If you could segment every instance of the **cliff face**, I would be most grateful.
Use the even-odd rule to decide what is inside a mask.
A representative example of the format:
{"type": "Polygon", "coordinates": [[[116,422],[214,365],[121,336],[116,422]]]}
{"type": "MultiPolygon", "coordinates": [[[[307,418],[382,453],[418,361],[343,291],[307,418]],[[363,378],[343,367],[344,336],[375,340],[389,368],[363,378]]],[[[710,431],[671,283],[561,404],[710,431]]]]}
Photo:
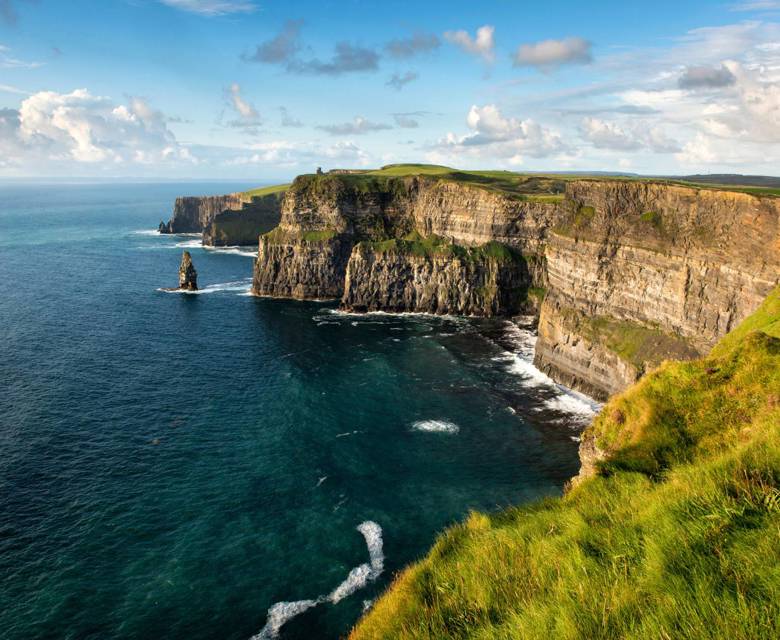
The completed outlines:
{"type": "Polygon", "coordinates": [[[347,267],[341,307],[353,311],[379,311],[406,312],[411,311],[441,314],[492,316],[517,313],[531,281],[525,261],[518,254],[467,250],[453,253],[451,244],[428,251],[416,251],[420,244],[390,242],[391,246],[386,248],[362,242],[353,249],[347,267]]]}
{"type": "Polygon", "coordinates": [[[279,228],[261,238],[252,289],[259,295],[291,297],[342,298],[346,309],[390,309],[439,313],[489,314],[511,312],[522,300],[531,281],[544,279],[542,247],[548,229],[557,218],[557,205],[528,201],[478,187],[424,177],[392,178],[330,174],[318,176],[300,176],[285,195],[279,228]],[[528,258],[509,268],[480,254],[466,259],[471,248],[497,242],[528,258]],[[453,249],[425,255],[430,238],[436,244],[449,244],[453,249]],[[381,243],[399,241],[391,252],[381,243]]]}
{"type": "Polygon", "coordinates": [[[272,230],[278,225],[281,219],[281,205],[284,193],[280,192],[258,197],[253,197],[248,200],[242,197],[238,208],[229,208],[217,213],[209,223],[203,229],[203,244],[211,246],[247,246],[257,244],[259,236],[272,230]]]}
{"type": "Polygon", "coordinates": [[[252,289],[259,295],[305,298],[340,298],[346,310],[378,310],[485,315],[512,314],[525,309],[529,287],[545,287],[547,293],[541,309],[535,364],[555,379],[603,399],[619,391],[666,359],[689,359],[707,352],[714,343],[755,309],[780,278],[780,199],[660,182],[600,179],[567,181],[565,197],[524,195],[454,179],[419,176],[398,178],[363,174],[301,175],[283,197],[279,227],[261,238],[252,289]]]}
{"type": "MultiPolygon", "coordinates": [[[[546,251],[548,295],[542,307],[536,365],[564,383],[603,397],[620,390],[642,373],[643,367],[630,367],[623,357],[615,363],[615,351],[594,343],[576,330],[577,318],[607,317],[622,322],[628,332],[644,326],[683,339],[691,350],[687,357],[707,352],[714,343],[756,309],[780,278],[780,200],[740,193],[698,189],[676,185],[630,181],[582,181],[569,183],[564,216],[549,235],[546,251]]],[[[681,357],[675,348],[672,356],[681,357]]]]}
{"type": "Polygon", "coordinates": [[[240,193],[233,193],[228,195],[196,197],[180,197],[176,199],[171,219],[167,223],[161,222],[158,230],[162,233],[199,233],[212,222],[217,215],[227,210],[240,210],[244,204],[251,201],[240,193]]]}

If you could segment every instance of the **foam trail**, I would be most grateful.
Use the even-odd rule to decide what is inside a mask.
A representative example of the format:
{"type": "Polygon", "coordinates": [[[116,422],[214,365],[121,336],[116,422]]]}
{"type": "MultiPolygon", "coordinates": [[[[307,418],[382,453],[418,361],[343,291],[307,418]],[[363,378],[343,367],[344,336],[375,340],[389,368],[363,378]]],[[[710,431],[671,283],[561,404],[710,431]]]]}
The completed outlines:
{"type": "Polygon", "coordinates": [[[328,602],[335,604],[364,587],[371,581],[376,580],[383,571],[384,565],[382,530],[378,524],[372,521],[366,521],[358,525],[357,529],[364,537],[368,550],[370,562],[362,564],[352,569],[345,580],[327,595],[318,597],[313,600],[302,600],[290,602],[279,602],[273,605],[268,609],[266,623],[259,633],[251,637],[250,640],[273,640],[277,638],[283,625],[291,619],[320,604],[328,602]]]}
{"type": "Polygon", "coordinates": [[[203,245],[204,249],[210,252],[245,256],[255,258],[257,257],[257,250],[252,251],[248,248],[237,246],[215,247],[208,245],[203,245]]]}
{"type": "Polygon", "coordinates": [[[250,640],[270,640],[277,637],[282,626],[288,621],[294,617],[319,604],[319,600],[301,600],[292,602],[280,602],[273,605],[268,609],[266,624],[259,633],[251,637],[250,640]]]}
{"type": "Polygon", "coordinates": [[[244,292],[248,292],[251,284],[251,277],[243,280],[224,283],[220,283],[209,285],[195,291],[174,289],[170,290],[162,288],[156,290],[166,293],[175,293],[189,295],[201,295],[220,292],[230,292],[235,291],[244,292]]]}
{"type": "Polygon", "coordinates": [[[365,538],[369,553],[371,567],[373,575],[372,579],[376,579],[382,572],[384,568],[384,561],[382,531],[381,527],[376,522],[370,521],[365,521],[356,528],[365,538]]]}
{"type": "Polygon", "coordinates": [[[163,235],[156,229],[143,229],[141,230],[137,230],[130,232],[134,235],[156,236],[163,235]]]}
{"type": "Polygon", "coordinates": [[[331,603],[336,604],[344,598],[352,594],[366,586],[372,577],[372,566],[366,563],[352,569],[345,580],[325,598],[331,603]]]}
{"type": "Polygon", "coordinates": [[[421,432],[442,433],[455,434],[459,432],[459,426],[451,422],[443,420],[435,420],[424,420],[413,423],[412,430],[421,432]]]}

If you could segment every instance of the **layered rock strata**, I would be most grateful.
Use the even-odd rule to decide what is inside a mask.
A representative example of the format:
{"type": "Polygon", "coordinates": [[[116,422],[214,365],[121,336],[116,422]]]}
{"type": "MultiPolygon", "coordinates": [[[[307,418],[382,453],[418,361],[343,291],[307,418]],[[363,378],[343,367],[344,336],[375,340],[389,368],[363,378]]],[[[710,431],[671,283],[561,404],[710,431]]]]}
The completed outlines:
{"type": "Polygon", "coordinates": [[[245,204],[251,202],[250,198],[240,193],[232,193],[227,195],[196,197],[182,197],[176,198],[171,219],[167,222],[161,222],[159,226],[160,233],[200,233],[213,221],[216,216],[224,211],[241,210],[245,204]]]}
{"type": "Polygon", "coordinates": [[[618,179],[574,180],[567,182],[565,198],[523,196],[450,179],[421,176],[398,178],[349,174],[301,175],[282,200],[279,227],[261,237],[253,281],[253,292],[268,296],[340,299],[344,308],[359,311],[377,310],[486,315],[513,314],[524,307],[530,286],[548,290],[541,309],[536,364],[558,381],[603,398],[617,392],[666,358],[689,358],[706,352],[717,340],[753,311],[780,278],[780,198],[669,183],[618,179]]]}
{"type": "Polygon", "coordinates": [[[513,312],[521,302],[531,282],[544,280],[544,239],[557,214],[557,205],[524,199],[461,183],[418,176],[403,178],[371,178],[342,174],[300,176],[285,195],[279,228],[261,238],[252,291],[259,295],[290,297],[341,298],[345,308],[388,309],[488,315],[513,312]],[[473,249],[497,243],[523,258],[516,263],[503,264],[473,249]],[[397,243],[388,251],[387,241],[397,243]]]}

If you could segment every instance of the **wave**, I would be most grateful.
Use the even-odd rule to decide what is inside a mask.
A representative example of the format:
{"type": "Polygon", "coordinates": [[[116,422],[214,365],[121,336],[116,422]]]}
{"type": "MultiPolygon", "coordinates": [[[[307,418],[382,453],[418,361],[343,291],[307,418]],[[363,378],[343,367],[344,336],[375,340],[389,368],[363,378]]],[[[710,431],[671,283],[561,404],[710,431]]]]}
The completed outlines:
{"type": "Polygon", "coordinates": [[[135,230],[130,233],[133,235],[156,236],[163,235],[156,229],[142,229],[140,230],[135,230]]]}
{"type": "Polygon", "coordinates": [[[238,246],[219,247],[215,247],[208,245],[203,245],[203,249],[211,252],[245,256],[248,257],[257,258],[258,253],[257,249],[253,251],[247,248],[238,246]]]}
{"type": "Polygon", "coordinates": [[[573,419],[575,427],[585,426],[601,411],[602,405],[586,395],[567,388],[557,383],[533,364],[537,336],[532,330],[521,327],[514,323],[506,321],[504,338],[514,347],[514,352],[506,351],[492,360],[506,362],[508,372],[522,378],[525,385],[533,387],[544,388],[554,392],[555,396],[543,402],[546,408],[566,415],[573,419]]]}
{"type": "Polygon", "coordinates": [[[369,555],[369,563],[364,563],[352,569],[344,580],[330,593],[311,600],[302,600],[290,602],[277,602],[268,609],[266,623],[259,633],[251,637],[250,640],[272,640],[277,638],[283,625],[291,619],[320,604],[327,603],[335,604],[366,586],[370,582],[376,580],[383,571],[384,563],[382,529],[378,524],[372,521],[366,521],[358,525],[357,529],[365,539],[369,555]]]}
{"type": "Polygon", "coordinates": [[[220,283],[209,285],[195,291],[176,289],[172,289],[158,288],[157,291],[167,293],[171,293],[189,295],[201,295],[222,292],[232,292],[237,291],[242,292],[242,295],[250,291],[251,282],[252,278],[247,278],[242,280],[224,283],[220,283]]]}
{"type": "Polygon", "coordinates": [[[175,243],[172,248],[202,248],[202,241],[197,239],[192,239],[194,240],[189,240],[175,243]]]}
{"type": "Polygon", "coordinates": [[[454,434],[458,433],[460,429],[459,426],[451,422],[443,420],[424,420],[413,423],[412,428],[413,431],[444,433],[454,434]]]}

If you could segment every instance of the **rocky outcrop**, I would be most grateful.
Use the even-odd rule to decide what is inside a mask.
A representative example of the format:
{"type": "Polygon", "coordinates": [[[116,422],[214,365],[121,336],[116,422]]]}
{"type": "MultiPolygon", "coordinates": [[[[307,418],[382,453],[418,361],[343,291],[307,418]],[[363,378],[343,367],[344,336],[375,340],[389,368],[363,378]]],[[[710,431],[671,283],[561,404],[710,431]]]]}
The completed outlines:
{"type": "Polygon", "coordinates": [[[179,289],[192,291],[196,291],[198,289],[197,282],[197,272],[193,264],[190,253],[187,251],[183,251],[182,258],[179,270],[179,289]]]}
{"type": "Polygon", "coordinates": [[[707,352],[713,344],[754,310],[780,279],[780,200],[741,193],[700,189],[672,184],[616,180],[580,180],[567,185],[566,213],[549,236],[545,253],[549,293],[542,307],[536,364],[559,381],[603,397],[624,388],[638,375],[624,358],[578,334],[564,318],[561,309],[573,310],[584,317],[604,317],[676,335],[690,345],[690,357],[707,352]]]}
{"type": "Polygon", "coordinates": [[[396,178],[329,174],[299,176],[285,195],[279,228],[261,238],[252,291],[259,295],[304,298],[342,298],[346,308],[381,308],[387,305],[410,311],[454,312],[479,314],[517,307],[507,299],[515,294],[522,298],[530,282],[544,280],[544,239],[550,226],[557,220],[558,205],[512,197],[500,192],[452,181],[420,176],[396,178]],[[421,258],[382,250],[370,257],[369,244],[357,249],[358,244],[400,241],[414,244],[430,240],[443,241],[457,248],[454,252],[421,258]],[[491,261],[463,262],[460,258],[471,249],[496,242],[524,256],[522,268],[497,269],[491,261]],[[494,295],[488,294],[491,287],[502,289],[494,295]],[[348,264],[352,266],[347,283],[348,264]]]}
{"type": "Polygon", "coordinates": [[[224,210],[216,215],[203,229],[202,241],[204,245],[213,246],[253,246],[257,244],[259,236],[272,230],[278,225],[281,219],[281,205],[283,198],[283,192],[278,192],[246,200],[242,198],[240,209],[233,208],[224,210]]]}
{"type": "Polygon", "coordinates": [[[240,193],[232,193],[228,195],[196,197],[179,197],[175,201],[172,217],[167,223],[161,222],[159,228],[160,233],[200,233],[212,222],[217,215],[225,211],[234,210],[241,210],[246,203],[251,202],[250,198],[240,193]]]}
{"type": "Polygon", "coordinates": [[[346,310],[362,312],[370,311],[419,312],[442,314],[492,316],[516,314],[520,309],[531,281],[527,266],[521,255],[497,245],[486,245],[495,250],[466,250],[447,245],[419,251],[420,244],[391,241],[379,244],[364,242],[357,245],[352,252],[347,266],[342,306],[346,310]]]}

